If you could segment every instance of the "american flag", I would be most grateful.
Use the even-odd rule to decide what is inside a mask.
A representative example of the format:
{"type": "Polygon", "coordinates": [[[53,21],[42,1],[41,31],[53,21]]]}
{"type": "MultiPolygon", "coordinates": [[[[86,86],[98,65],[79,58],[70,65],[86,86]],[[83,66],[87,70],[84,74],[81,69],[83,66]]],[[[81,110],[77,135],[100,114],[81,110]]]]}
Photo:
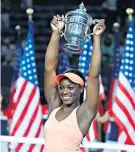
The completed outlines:
{"type": "Polygon", "coordinates": [[[16,47],[16,59],[13,69],[13,73],[11,85],[10,96],[9,100],[9,104],[8,108],[9,114],[9,116],[10,114],[9,119],[12,119],[15,106],[15,104],[13,100],[14,95],[16,91],[16,82],[19,76],[20,65],[22,60],[22,55],[23,53],[20,39],[18,39],[16,47]]]}
{"type": "MultiPolygon", "coordinates": [[[[90,40],[87,39],[86,41],[82,43],[82,47],[83,51],[80,55],[79,59],[79,63],[78,70],[82,72],[84,74],[86,83],[85,86],[86,88],[87,86],[87,82],[89,74],[90,68],[90,62],[92,54],[93,44],[92,46],[92,42],[91,38],[90,40]]],[[[89,130],[85,138],[84,137],[84,141],[91,142],[89,141],[94,141],[98,139],[98,135],[97,124],[96,120],[93,120],[89,130]]],[[[104,99],[105,95],[104,94],[103,83],[102,85],[101,75],[100,78],[100,92],[99,97],[100,95],[100,101],[104,99]]],[[[84,96],[85,98],[85,95],[84,96]]],[[[87,149],[86,150],[87,152],[87,149]]]]}
{"type": "Polygon", "coordinates": [[[130,20],[129,22],[129,26],[126,38],[126,42],[121,63],[119,75],[118,80],[118,86],[116,92],[115,101],[112,108],[111,115],[113,117],[120,129],[121,135],[120,133],[119,139],[119,142],[123,142],[125,144],[135,144],[135,91],[134,93],[135,85],[135,42],[135,33],[133,20],[130,20]],[[123,140],[121,141],[122,138],[120,138],[121,137],[123,137],[123,140]]]}
{"type": "MultiPolygon", "coordinates": [[[[39,138],[43,137],[43,129],[42,114],[40,102],[40,97],[38,81],[37,74],[35,58],[34,37],[34,25],[32,21],[28,21],[28,33],[27,38],[25,43],[24,52],[21,64],[19,77],[17,81],[16,87],[16,91],[14,96],[14,100],[16,104],[16,108],[14,113],[10,130],[10,135],[13,136],[22,137],[39,138]]],[[[42,152],[43,150],[43,145],[28,144],[16,143],[10,143],[9,146],[10,151],[18,152],[42,152]]]]}
{"type": "MultiPolygon", "coordinates": [[[[109,99],[107,102],[107,107],[106,109],[109,113],[109,110],[113,109],[112,108],[113,103],[116,91],[118,84],[118,79],[120,67],[121,61],[121,56],[119,44],[119,39],[118,41],[117,35],[114,42],[114,54],[112,64],[113,68],[112,69],[112,77],[110,90],[109,99]]],[[[109,122],[106,122],[104,126],[105,131],[106,131],[108,130],[110,125],[109,122]]]]}

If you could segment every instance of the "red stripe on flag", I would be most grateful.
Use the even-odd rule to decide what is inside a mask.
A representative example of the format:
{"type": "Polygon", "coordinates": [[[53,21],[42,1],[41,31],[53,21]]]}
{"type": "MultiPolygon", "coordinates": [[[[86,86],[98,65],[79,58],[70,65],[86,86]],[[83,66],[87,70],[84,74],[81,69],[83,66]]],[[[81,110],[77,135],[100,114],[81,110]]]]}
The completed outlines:
{"type": "Polygon", "coordinates": [[[130,95],[128,91],[126,89],[119,80],[118,82],[118,85],[119,87],[123,92],[129,100],[132,105],[132,106],[134,109],[135,111],[135,105],[134,100],[130,95]]]}
{"type": "MultiPolygon", "coordinates": [[[[132,142],[131,138],[128,137],[130,136],[128,136],[125,142],[125,144],[131,145],[132,142]]],[[[134,142],[132,145],[135,145],[134,142]]]]}
{"type": "MultiPolygon", "coordinates": [[[[15,125],[13,131],[11,132],[11,136],[14,136],[16,132],[19,127],[20,124],[23,120],[24,119],[30,104],[33,98],[36,91],[36,87],[34,87],[33,90],[32,90],[28,100],[26,103],[27,103],[22,112],[19,118],[18,119],[18,120],[15,125]]],[[[21,90],[20,92],[22,92],[23,86],[21,90]]],[[[23,91],[24,93],[24,90],[23,91]]]]}
{"type": "Polygon", "coordinates": [[[120,129],[125,131],[125,132],[128,136],[128,140],[132,141],[129,143],[133,145],[134,145],[134,143],[130,137],[130,135],[129,135],[126,127],[121,121],[115,114],[111,109],[110,114],[112,117],[113,117],[120,128],[120,129]]]}
{"type": "Polygon", "coordinates": [[[7,109],[9,109],[10,113],[10,116],[8,116],[8,119],[12,119],[13,117],[14,112],[15,108],[14,95],[16,91],[16,89],[13,85],[13,89],[12,87],[9,100],[9,105],[7,109]]]}
{"type": "Polygon", "coordinates": [[[41,152],[43,152],[44,148],[44,145],[42,145],[40,149],[41,152]]]}
{"type": "Polygon", "coordinates": [[[87,150],[83,147],[81,147],[79,151],[80,152],[87,152],[87,150]]]}
{"type": "Polygon", "coordinates": [[[22,96],[27,85],[28,81],[24,81],[24,82],[20,91],[15,105],[15,110],[22,96]]]}
{"type": "MultiPolygon", "coordinates": [[[[29,124],[26,130],[23,135],[23,137],[27,137],[30,130],[35,119],[37,114],[38,114],[38,104],[29,122],[29,124]]],[[[16,151],[20,150],[20,149],[23,144],[21,143],[17,145],[19,146],[16,147],[16,151]]],[[[25,116],[24,115],[24,117],[25,117],[25,116]]]]}
{"type": "MultiPolygon", "coordinates": [[[[41,128],[43,125],[42,119],[41,121],[38,129],[38,130],[35,136],[35,137],[39,137],[41,129],[41,128]]],[[[33,149],[35,145],[36,144],[31,144],[30,148],[29,148],[28,152],[31,152],[33,149]]],[[[41,148],[42,150],[42,147],[41,148]]]]}
{"type": "Polygon", "coordinates": [[[105,99],[105,95],[104,92],[99,95],[99,100],[101,101],[105,99]]]}
{"type": "Polygon", "coordinates": [[[94,118],[93,123],[94,131],[95,139],[98,139],[98,131],[97,126],[97,122],[94,118]]]}
{"type": "Polygon", "coordinates": [[[122,108],[122,110],[128,119],[130,123],[133,127],[134,128],[135,128],[135,124],[134,121],[129,113],[127,109],[117,97],[116,96],[115,101],[120,108],[121,110],[122,108]]]}
{"type": "MultiPolygon", "coordinates": [[[[88,133],[86,135],[87,140],[90,141],[90,137],[88,133]]],[[[92,124],[91,123],[91,125],[92,125],[92,124]]]]}

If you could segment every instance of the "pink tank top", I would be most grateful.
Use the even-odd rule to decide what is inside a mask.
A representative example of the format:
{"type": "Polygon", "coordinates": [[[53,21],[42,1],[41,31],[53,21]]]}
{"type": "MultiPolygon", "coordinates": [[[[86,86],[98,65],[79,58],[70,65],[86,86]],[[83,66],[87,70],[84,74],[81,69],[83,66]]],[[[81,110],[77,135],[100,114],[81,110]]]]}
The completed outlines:
{"type": "Polygon", "coordinates": [[[78,107],[74,109],[70,115],[68,117],[61,121],[58,121],[55,116],[57,112],[60,108],[60,107],[53,110],[45,124],[44,130],[45,134],[45,151],[43,152],[76,152],[79,150],[80,144],[83,138],[83,136],[79,128],[77,121],[76,115],[76,111],[78,107]]]}

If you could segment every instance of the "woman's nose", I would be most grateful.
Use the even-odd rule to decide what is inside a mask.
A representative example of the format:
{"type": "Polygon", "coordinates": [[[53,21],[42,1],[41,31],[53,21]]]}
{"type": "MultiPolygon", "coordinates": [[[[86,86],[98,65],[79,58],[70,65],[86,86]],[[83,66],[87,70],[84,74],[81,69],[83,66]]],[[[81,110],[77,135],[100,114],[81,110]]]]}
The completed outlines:
{"type": "Polygon", "coordinates": [[[63,94],[67,94],[68,90],[67,92],[67,89],[64,89],[63,92],[63,94]]]}

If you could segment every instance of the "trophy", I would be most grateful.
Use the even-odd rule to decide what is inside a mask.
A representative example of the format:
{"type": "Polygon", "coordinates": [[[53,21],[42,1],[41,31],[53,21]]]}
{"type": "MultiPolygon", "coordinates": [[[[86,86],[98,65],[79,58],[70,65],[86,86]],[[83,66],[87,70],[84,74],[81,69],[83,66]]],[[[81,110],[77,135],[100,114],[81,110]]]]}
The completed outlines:
{"type": "Polygon", "coordinates": [[[66,43],[63,47],[64,51],[71,54],[79,54],[83,51],[81,45],[82,42],[91,37],[92,33],[90,31],[90,26],[93,24],[95,24],[100,21],[98,19],[94,19],[93,21],[92,17],[88,14],[86,13],[86,9],[83,3],[82,2],[79,6],[79,9],[77,9],[74,11],[70,11],[67,13],[66,14],[63,20],[65,23],[65,27],[64,32],[60,30],[59,30],[61,37],[65,36],[64,37],[66,41],[66,43]]]}

